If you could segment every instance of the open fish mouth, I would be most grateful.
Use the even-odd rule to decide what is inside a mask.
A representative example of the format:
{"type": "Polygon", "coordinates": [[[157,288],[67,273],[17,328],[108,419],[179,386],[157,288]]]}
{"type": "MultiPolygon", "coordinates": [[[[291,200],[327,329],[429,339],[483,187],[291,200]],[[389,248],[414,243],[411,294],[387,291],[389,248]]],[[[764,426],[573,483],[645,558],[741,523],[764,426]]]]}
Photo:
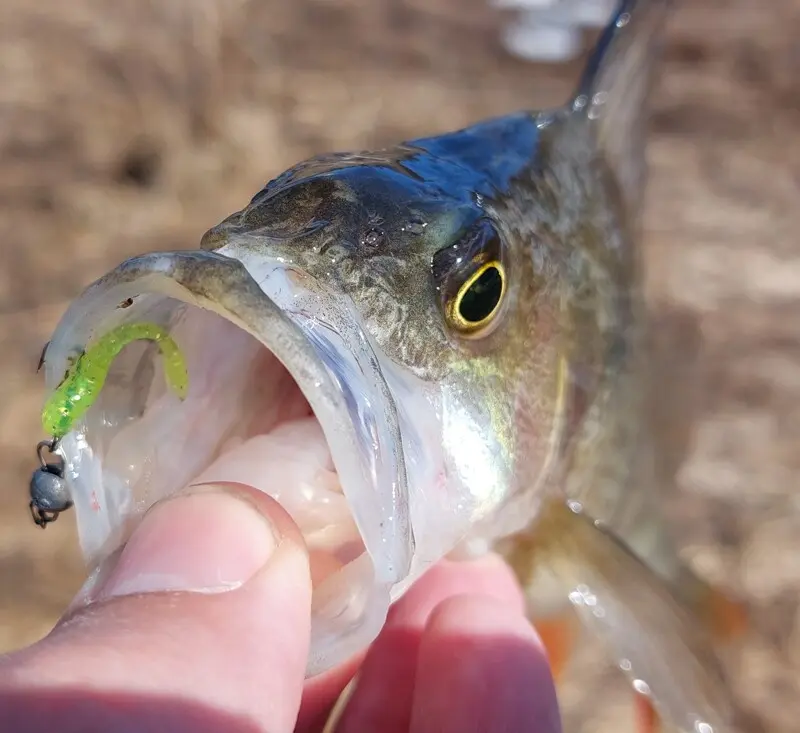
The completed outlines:
{"type": "Polygon", "coordinates": [[[123,544],[146,508],[192,482],[231,481],[253,486],[274,496],[299,524],[311,554],[314,589],[309,675],[323,671],[361,649],[379,633],[390,603],[412,571],[414,546],[401,426],[402,420],[378,358],[346,299],[277,260],[261,259],[256,272],[238,260],[211,251],[155,253],[128,260],[89,287],[69,308],[48,346],[45,368],[48,389],[57,389],[72,359],[96,339],[125,323],[152,323],[166,330],[178,345],[188,368],[188,390],[182,400],[168,387],[154,343],[136,340],[119,353],[95,402],[58,444],[75,507],[82,549],[90,563],[96,564],[123,544]]]}

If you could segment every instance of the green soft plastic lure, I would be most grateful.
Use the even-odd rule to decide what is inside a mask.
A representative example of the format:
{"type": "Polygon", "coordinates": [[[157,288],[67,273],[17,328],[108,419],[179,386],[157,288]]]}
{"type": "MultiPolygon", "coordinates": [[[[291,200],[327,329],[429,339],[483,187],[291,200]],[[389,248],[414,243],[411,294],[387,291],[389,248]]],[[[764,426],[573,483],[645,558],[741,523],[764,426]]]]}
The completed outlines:
{"type": "Polygon", "coordinates": [[[135,341],[146,340],[156,343],[163,358],[165,376],[168,386],[183,400],[188,392],[188,374],[185,360],[175,341],[164,328],[152,323],[125,323],[110,331],[85,350],[70,366],[64,379],[47,401],[42,413],[42,424],[45,431],[57,440],[67,434],[76,420],[83,416],[96,399],[102,389],[109,371],[114,360],[125,346],[135,341]]]}

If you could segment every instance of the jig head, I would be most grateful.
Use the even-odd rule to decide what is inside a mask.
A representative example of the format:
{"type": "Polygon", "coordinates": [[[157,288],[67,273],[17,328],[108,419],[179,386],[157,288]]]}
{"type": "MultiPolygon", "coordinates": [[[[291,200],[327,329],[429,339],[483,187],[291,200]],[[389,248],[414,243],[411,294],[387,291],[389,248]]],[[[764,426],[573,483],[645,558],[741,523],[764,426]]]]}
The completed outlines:
{"type": "Polygon", "coordinates": [[[37,454],[40,465],[33,473],[29,484],[30,498],[29,507],[32,518],[35,524],[43,529],[49,524],[57,520],[60,513],[70,508],[73,504],[64,475],[64,463],[62,458],[55,453],[58,446],[58,440],[54,439],[49,441],[41,441],[37,446],[37,454]],[[58,456],[58,462],[48,462],[43,452],[46,448],[49,454],[58,456]]]}

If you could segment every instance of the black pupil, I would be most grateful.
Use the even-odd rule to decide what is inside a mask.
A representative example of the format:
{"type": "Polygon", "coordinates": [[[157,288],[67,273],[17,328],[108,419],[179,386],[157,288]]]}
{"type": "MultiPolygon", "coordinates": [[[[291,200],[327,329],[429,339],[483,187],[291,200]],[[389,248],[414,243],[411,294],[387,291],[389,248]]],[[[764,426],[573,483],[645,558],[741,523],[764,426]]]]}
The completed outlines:
{"type": "Polygon", "coordinates": [[[499,270],[493,266],[486,269],[481,275],[470,287],[461,299],[459,306],[459,313],[464,320],[469,323],[477,323],[488,317],[496,307],[502,294],[502,277],[499,270]]]}

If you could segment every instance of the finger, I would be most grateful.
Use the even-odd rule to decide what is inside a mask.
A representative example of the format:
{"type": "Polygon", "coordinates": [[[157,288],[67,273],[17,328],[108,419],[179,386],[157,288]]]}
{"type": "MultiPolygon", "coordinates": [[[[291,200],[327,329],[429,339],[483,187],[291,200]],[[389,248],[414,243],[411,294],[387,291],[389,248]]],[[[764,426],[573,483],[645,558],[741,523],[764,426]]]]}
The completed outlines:
{"type": "Polygon", "coordinates": [[[560,733],[561,729],[557,698],[545,651],[536,633],[522,613],[495,599],[477,596],[463,596],[450,599],[439,606],[431,616],[420,644],[410,731],[414,733],[505,733],[509,731],[529,731],[533,733],[560,733]]]}
{"type": "Polygon", "coordinates": [[[384,733],[407,733],[410,724],[420,639],[433,610],[447,598],[468,592],[474,592],[496,598],[519,614],[523,613],[524,605],[523,596],[511,571],[498,557],[490,556],[477,561],[464,562],[443,561],[426,573],[391,610],[384,629],[370,649],[359,672],[357,685],[336,729],[337,733],[359,733],[366,730],[380,730],[384,733]]]}
{"type": "Polygon", "coordinates": [[[20,731],[158,730],[244,733],[292,731],[299,705],[309,644],[311,588],[308,559],[299,530],[282,508],[265,494],[239,485],[201,486],[159,503],[147,513],[120,555],[83,593],[82,598],[46,639],[26,650],[6,657],[0,664],[0,711],[9,718],[0,729],[20,731]]]}

